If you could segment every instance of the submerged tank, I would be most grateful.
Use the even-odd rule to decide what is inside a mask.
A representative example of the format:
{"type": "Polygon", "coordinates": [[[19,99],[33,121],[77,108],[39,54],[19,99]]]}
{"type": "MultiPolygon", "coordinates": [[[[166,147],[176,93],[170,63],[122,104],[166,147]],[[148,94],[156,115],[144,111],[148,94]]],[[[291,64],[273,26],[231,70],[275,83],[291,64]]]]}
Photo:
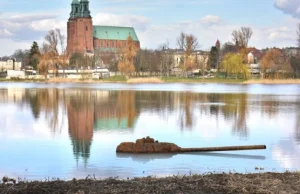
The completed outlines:
{"type": "Polygon", "coordinates": [[[138,153],[136,154],[143,153],[174,153],[195,152],[204,152],[223,151],[230,151],[247,150],[262,149],[266,149],[266,145],[261,145],[239,146],[235,146],[219,147],[197,148],[182,148],[173,143],[161,142],[156,141],[152,138],[148,136],[146,138],[138,139],[137,139],[135,143],[133,142],[124,142],[117,146],[116,152],[119,153],[138,153]]]}

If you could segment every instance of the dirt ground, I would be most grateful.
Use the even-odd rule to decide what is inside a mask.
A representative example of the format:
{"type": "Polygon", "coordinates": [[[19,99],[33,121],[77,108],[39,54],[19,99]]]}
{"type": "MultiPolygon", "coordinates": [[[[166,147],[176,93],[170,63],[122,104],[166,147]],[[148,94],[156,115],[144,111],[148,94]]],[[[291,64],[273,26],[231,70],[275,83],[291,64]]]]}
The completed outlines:
{"type": "Polygon", "coordinates": [[[284,173],[271,173],[249,174],[213,174],[184,176],[175,176],[163,178],[156,178],[152,177],[131,179],[132,180],[118,180],[114,179],[96,180],[92,177],[88,177],[84,180],[58,181],[60,180],[41,182],[21,182],[16,184],[10,183],[4,183],[0,184],[0,193],[11,194],[27,194],[31,193],[38,194],[78,194],[109,193],[128,193],[132,194],[151,193],[189,194],[232,193],[240,194],[244,193],[269,194],[287,194],[300,193],[300,173],[295,173],[288,172],[284,173]]]}

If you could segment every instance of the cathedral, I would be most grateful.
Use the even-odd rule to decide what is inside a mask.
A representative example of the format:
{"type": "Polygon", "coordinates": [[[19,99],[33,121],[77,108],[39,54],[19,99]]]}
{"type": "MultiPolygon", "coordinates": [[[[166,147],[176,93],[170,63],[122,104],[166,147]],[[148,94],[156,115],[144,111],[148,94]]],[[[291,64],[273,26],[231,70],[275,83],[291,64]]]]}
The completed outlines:
{"type": "Polygon", "coordinates": [[[93,26],[93,23],[89,7],[89,0],[73,0],[71,6],[71,10],[70,17],[67,24],[67,51],[68,55],[75,53],[87,53],[92,54],[96,51],[115,51],[124,48],[126,45],[126,41],[129,36],[132,38],[138,48],[140,48],[140,43],[138,38],[135,32],[134,28],[130,27],[114,26],[100,26],[102,25],[93,26]]]}

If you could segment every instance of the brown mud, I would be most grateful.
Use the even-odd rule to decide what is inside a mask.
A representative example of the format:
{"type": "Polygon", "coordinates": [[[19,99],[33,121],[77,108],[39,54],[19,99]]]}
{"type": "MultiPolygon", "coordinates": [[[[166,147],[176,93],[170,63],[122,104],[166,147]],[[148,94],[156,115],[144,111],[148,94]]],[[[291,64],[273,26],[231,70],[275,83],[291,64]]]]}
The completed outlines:
{"type": "Polygon", "coordinates": [[[88,177],[84,180],[78,180],[74,179],[70,181],[60,181],[60,180],[40,182],[20,182],[13,185],[13,182],[0,184],[0,193],[11,194],[27,194],[31,193],[40,194],[88,194],[101,193],[105,194],[112,193],[129,193],[133,194],[148,193],[190,194],[208,194],[212,193],[217,194],[222,193],[230,193],[237,194],[246,193],[269,194],[275,193],[288,194],[293,194],[300,193],[300,173],[285,172],[287,173],[269,173],[247,174],[210,174],[202,175],[180,176],[174,176],[163,178],[148,177],[144,178],[138,178],[127,180],[110,179],[102,180],[97,180],[91,177],[88,177]]]}

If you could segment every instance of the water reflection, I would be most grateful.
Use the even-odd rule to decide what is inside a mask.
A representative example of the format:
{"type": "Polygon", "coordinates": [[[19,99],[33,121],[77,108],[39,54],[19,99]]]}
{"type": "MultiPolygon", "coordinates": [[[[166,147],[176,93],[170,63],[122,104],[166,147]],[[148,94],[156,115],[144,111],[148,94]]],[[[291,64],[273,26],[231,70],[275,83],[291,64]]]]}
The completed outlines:
{"type": "Polygon", "coordinates": [[[296,115],[297,119],[296,117],[295,130],[295,136],[298,143],[299,145],[300,143],[300,97],[298,97],[298,102],[296,108],[297,113],[296,115]]]}
{"type": "Polygon", "coordinates": [[[195,128],[200,116],[215,118],[216,122],[223,118],[231,127],[232,133],[243,138],[249,137],[249,129],[247,123],[247,119],[249,116],[249,110],[253,111],[259,108],[262,115],[266,115],[270,118],[277,117],[278,111],[285,107],[294,108],[296,112],[295,137],[299,141],[300,115],[300,99],[286,101],[280,99],[276,96],[270,96],[266,95],[258,96],[241,93],[225,94],[227,93],[217,94],[195,93],[189,92],[125,91],[108,91],[85,89],[59,89],[55,88],[35,89],[13,89],[9,88],[0,90],[0,103],[10,102],[19,104],[20,106],[29,105],[33,116],[37,121],[42,115],[46,118],[47,122],[53,133],[60,132],[64,123],[63,116],[67,114],[70,134],[73,139],[92,141],[93,131],[110,130],[134,130],[134,126],[142,112],[155,113],[160,115],[160,117],[167,120],[171,115],[175,114],[181,130],[191,130],[195,128]]]}
{"type": "Polygon", "coordinates": [[[67,110],[68,120],[69,132],[71,140],[73,147],[73,152],[75,157],[77,161],[81,156],[84,160],[85,165],[90,154],[90,151],[92,142],[93,134],[93,124],[95,120],[94,100],[92,94],[89,92],[75,92],[75,95],[71,96],[68,101],[67,110]]]}
{"type": "MultiPolygon", "coordinates": [[[[93,157],[102,153],[104,158],[109,157],[113,158],[108,163],[115,160],[115,150],[116,142],[147,135],[152,132],[165,140],[176,140],[180,146],[201,146],[207,143],[213,145],[234,143],[238,144],[257,143],[280,142],[270,151],[273,158],[286,158],[283,167],[295,167],[300,168],[292,158],[300,159],[299,152],[300,138],[300,97],[296,95],[282,95],[239,93],[203,93],[172,91],[100,90],[102,89],[74,88],[56,88],[0,89],[0,107],[13,107],[20,112],[25,110],[29,112],[26,118],[30,117],[34,122],[30,126],[37,124],[37,128],[45,125],[49,128],[42,128],[43,134],[50,133],[51,138],[67,142],[72,160],[76,161],[80,167],[88,168],[97,166],[93,161],[93,157]],[[285,142],[277,140],[282,136],[291,138],[285,142]],[[81,160],[84,165],[80,166],[81,160]]],[[[217,157],[223,159],[268,160],[268,157],[256,153],[252,155],[241,153],[234,154],[206,153],[195,155],[184,155],[192,158],[197,161],[204,158],[217,157]]],[[[150,164],[154,161],[175,160],[178,156],[170,155],[151,155],[145,156],[117,155],[117,158],[124,159],[129,158],[136,163],[150,164]]],[[[13,118],[17,113],[8,116],[3,113],[0,123],[3,127],[0,131],[0,136],[8,136],[26,126],[26,121],[18,120],[23,126],[14,127],[7,118],[13,118]]],[[[28,135],[35,130],[32,126],[28,131],[28,135]]],[[[19,134],[15,134],[18,139],[19,134]]]]}
{"type": "Polygon", "coordinates": [[[154,160],[158,160],[163,159],[163,160],[172,158],[172,157],[176,155],[177,154],[131,154],[121,153],[117,153],[116,157],[117,156],[119,158],[130,158],[134,161],[142,163],[147,163],[154,160]]]}

